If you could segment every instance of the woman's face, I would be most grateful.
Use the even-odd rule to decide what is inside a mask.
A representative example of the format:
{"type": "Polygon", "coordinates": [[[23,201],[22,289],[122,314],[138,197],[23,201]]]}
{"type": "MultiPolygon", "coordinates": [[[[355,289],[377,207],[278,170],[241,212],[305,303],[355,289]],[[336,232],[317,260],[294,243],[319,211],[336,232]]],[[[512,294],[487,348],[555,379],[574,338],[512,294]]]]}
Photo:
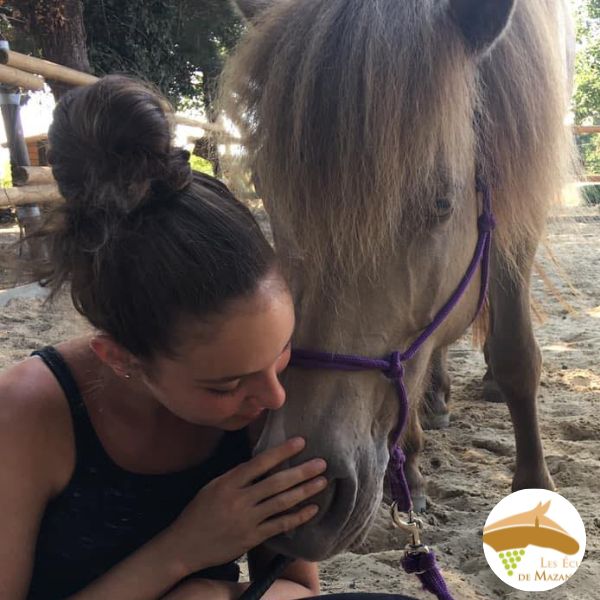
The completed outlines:
{"type": "Polygon", "coordinates": [[[290,357],[290,343],[294,327],[294,308],[288,289],[277,274],[271,274],[262,281],[253,296],[232,302],[225,314],[214,319],[208,324],[191,320],[184,324],[183,342],[177,350],[178,358],[172,359],[163,357],[154,361],[153,372],[144,380],[156,399],[173,413],[185,421],[227,430],[237,430],[246,426],[266,410],[277,410],[285,402],[285,393],[277,376],[288,364],[290,357]]]}

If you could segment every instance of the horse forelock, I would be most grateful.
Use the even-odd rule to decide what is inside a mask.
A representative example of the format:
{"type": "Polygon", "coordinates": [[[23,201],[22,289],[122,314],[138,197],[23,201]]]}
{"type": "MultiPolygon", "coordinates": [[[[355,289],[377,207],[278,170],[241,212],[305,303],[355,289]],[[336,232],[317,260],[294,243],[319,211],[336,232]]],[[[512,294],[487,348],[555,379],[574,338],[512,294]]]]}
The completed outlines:
{"type": "Polygon", "coordinates": [[[286,243],[306,261],[306,271],[318,286],[325,280],[349,280],[362,270],[375,274],[382,256],[392,248],[399,234],[409,235],[426,223],[436,198],[447,193],[448,185],[462,190],[472,182],[476,162],[497,187],[496,207],[501,227],[499,242],[508,258],[517,253],[522,240],[539,231],[549,202],[565,181],[571,147],[561,122],[566,105],[561,77],[560,53],[551,48],[556,31],[549,0],[521,2],[507,34],[491,55],[480,60],[470,55],[444,4],[433,0],[326,0],[278,2],[247,35],[225,70],[223,99],[227,111],[245,134],[249,163],[257,175],[262,193],[286,243]]]}

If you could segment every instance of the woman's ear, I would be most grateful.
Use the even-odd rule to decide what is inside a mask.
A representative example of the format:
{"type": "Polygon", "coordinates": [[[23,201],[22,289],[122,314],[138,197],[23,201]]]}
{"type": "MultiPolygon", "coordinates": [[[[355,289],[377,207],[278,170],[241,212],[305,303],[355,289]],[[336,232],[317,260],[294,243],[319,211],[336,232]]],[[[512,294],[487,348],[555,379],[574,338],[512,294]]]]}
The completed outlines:
{"type": "Polygon", "coordinates": [[[449,5],[451,16],[460,29],[470,49],[478,53],[483,53],[493,46],[508,25],[517,0],[450,0],[449,5]]]}
{"type": "Polygon", "coordinates": [[[90,342],[90,348],[102,362],[112,369],[115,374],[120,378],[127,379],[131,378],[132,374],[139,369],[139,362],[132,354],[115,341],[109,335],[103,334],[96,334],[90,342]]]}

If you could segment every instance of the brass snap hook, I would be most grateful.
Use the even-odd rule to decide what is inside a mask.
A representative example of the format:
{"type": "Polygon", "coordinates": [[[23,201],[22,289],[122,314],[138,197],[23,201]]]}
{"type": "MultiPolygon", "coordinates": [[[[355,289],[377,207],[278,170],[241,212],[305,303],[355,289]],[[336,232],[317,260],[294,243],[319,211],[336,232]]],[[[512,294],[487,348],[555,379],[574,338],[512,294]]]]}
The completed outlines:
{"type": "Polygon", "coordinates": [[[408,521],[404,521],[401,517],[398,509],[397,502],[394,502],[391,507],[391,516],[394,526],[402,530],[408,536],[408,542],[405,548],[405,554],[412,554],[429,553],[429,548],[422,543],[421,538],[421,532],[423,528],[423,521],[415,516],[414,512],[411,509],[408,513],[408,521]]]}

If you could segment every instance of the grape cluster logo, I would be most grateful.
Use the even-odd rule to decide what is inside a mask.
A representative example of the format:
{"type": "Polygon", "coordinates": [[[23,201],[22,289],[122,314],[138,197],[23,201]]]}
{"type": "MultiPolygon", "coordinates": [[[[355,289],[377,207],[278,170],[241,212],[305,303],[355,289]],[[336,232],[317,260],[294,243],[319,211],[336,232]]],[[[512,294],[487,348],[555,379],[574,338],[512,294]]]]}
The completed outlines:
{"type": "Polygon", "coordinates": [[[499,502],[489,515],[483,531],[483,547],[487,562],[498,577],[513,588],[524,591],[547,591],[564,583],[576,572],[584,555],[586,539],[584,526],[579,514],[570,502],[555,492],[539,489],[527,489],[513,493],[499,502]]]}

